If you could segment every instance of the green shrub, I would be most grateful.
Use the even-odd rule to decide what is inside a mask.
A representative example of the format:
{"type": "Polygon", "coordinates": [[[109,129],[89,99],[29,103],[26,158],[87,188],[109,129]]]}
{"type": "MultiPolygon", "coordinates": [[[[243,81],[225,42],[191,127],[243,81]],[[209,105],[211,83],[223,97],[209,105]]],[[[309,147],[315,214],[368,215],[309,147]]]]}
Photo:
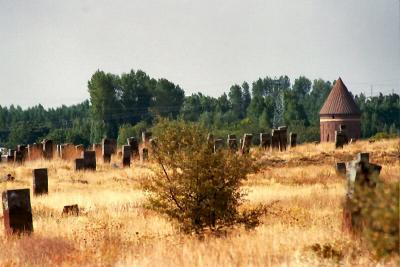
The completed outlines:
{"type": "Polygon", "coordinates": [[[157,138],[152,156],[158,164],[154,169],[155,175],[142,183],[149,194],[149,207],[165,214],[179,222],[182,229],[187,232],[193,231],[200,232],[206,229],[216,230],[239,223],[254,227],[258,224],[258,218],[262,209],[240,213],[239,208],[243,201],[244,194],[240,189],[241,183],[252,169],[252,161],[250,156],[240,156],[227,150],[223,150],[213,154],[206,140],[207,132],[199,124],[180,121],[161,120],[152,131],[157,138]]]}

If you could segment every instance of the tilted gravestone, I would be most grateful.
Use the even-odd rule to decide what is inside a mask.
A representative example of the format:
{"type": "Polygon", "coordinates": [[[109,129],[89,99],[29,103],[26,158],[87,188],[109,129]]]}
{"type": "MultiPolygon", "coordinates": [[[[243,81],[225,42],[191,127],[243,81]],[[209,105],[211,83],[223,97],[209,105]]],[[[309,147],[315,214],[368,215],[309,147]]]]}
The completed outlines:
{"type": "Polygon", "coordinates": [[[215,139],[214,142],[214,153],[216,153],[216,152],[221,150],[223,147],[223,139],[215,139]]]}
{"type": "Polygon", "coordinates": [[[265,150],[269,149],[271,146],[271,135],[268,133],[260,133],[260,147],[265,150]]]}
{"type": "Polygon", "coordinates": [[[289,137],[289,143],[291,148],[296,147],[297,143],[297,134],[295,133],[290,132],[289,137]]]}
{"type": "Polygon", "coordinates": [[[379,175],[382,167],[378,165],[369,162],[369,153],[358,153],[356,160],[346,163],[346,168],[347,188],[345,201],[343,209],[343,228],[344,228],[354,233],[359,232],[363,226],[363,219],[361,211],[361,206],[364,200],[363,198],[365,190],[373,190],[379,181],[379,175]]]}
{"type": "Polygon", "coordinates": [[[42,141],[43,149],[43,155],[44,159],[45,159],[49,160],[53,158],[53,152],[54,154],[53,147],[53,141],[51,140],[45,139],[42,141]]]}
{"type": "Polygon", "coordinates": [[[344,131],[335,131],[335,148],[341,148],[348,143],[348,139],[344,131]]]}
{"type": "Polygon", "coordinates": [[[33,172],[33,194],[36,195],[47,194],[48,192],[48,171],[46,168],[42,168],[40,169],[34,169],[33,172]]]}
{"type": "Polygon", "coordinates": [[[123,167],[130,167],[131,155],[131,146],[129,145],[123,145],[122,148],[122,163],[123,167]]]}
{"type": "Polygon", "coordinates": [[[96,155],[95,151],[85,151],[82,153],[84,164],[84,169],[87,170],[96,170],[96,155]]]}
{"type": "Polygon", "coordinates": [[[127,143],[130,147],[131,153],[132,158],[138,158],[139,156],[139,143],[137,139],[138,138],[133,137],[129,137],[128,139],[127,137],[127,143]]]}
{"type": "Polygon", "coordinates": [[[279,128],[278,126],[279,134],[279,147],[280,151],[285,151],[287,147],[287,126],[280,126],[279,128]]]}
{"type": "Polygon", "coordinates": [[[80,171],[85,169],[84,164],[84,159],[82,158],[76,158],[75,161],[75,169],[76,171],[80,171]]]}
{"type": "Polygon", "coordinates": [[[30,200],[30,193],[29,189],[20,189],[16,190],[7,190],[2,193],[3,219],[4,221],[5,231],[7,234],[20,233],[28,233],[33,232],[32,210],[30,200]]]}
{"type": "Polygon", "coordinates": [[[243,141],[243,143],[241,149],[242,154],[248,154],[250,152],[250,148],[252,143],[252,139],[253,135],[251,134],[244,134],[243,141]]]}

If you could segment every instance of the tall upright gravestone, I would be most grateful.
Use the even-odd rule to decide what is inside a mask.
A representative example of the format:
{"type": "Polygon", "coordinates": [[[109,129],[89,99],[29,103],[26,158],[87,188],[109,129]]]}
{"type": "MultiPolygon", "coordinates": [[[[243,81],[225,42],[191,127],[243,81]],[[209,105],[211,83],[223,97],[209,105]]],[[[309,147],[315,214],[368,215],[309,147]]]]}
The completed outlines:
{"type": "Polygon", "coordinates": [[[28,233],[33,232],[33,227],[32,212],[30,200],[30,193],[29,189],[19,189],[17,190],[7,190],[2,193],[2,197],[3,217],[5,229],[6,234],[21,233],[28,233]]]}
{"type": "Polygon", "coordinates": [[[131,146],[127,145],[123,145],[122,148],[122,163],[123,167],[130,167],[131,155],[131,146]]]}
{"type": "Polygon", "coordinates": [[[280,151],[285,151],[287,147],[287,126],[280,126],[279,128],[278,126],[279,134],[279,147],[280,151]]]}
{"type": "Polygon", "coordinates": [[[290,132],[289,137],[289,143],[291,148],[296,147],[297,143],[297,134],[292,132],[290,132]]]}
{"type": "Polygon", "coordinates": [[[53,141],[51,140],[45,139],[42,141],[43,149],[43,155],[45,159],[49,160],[53,158],[53,152],[54,154],[53,147],[53,141]]]}
{"type": "Polygon", "coordinates": [[[40,169],[34,169],[33,172],[33,194],[36,195],[47,194],[48,192],[48,171],[46,168],[42,168],[40,169]]]}
{"type": "Polygon", "coordinates": [[[268,133],[260,133],[260,147],[265,150],[269,149],[271,146],[271,135],[268,133]]]}
{"type": "Polygon", "coordinates": [[[114,152],[114,144],[113,140],[108,138],[104,138],[102,141],[102,152],[103,162],[105,163],[109,163],[111,160],[111,156],[114,152]]]}
{"type": "Polygon", "coordinates": [[[131,138],[127,138],[127,143],[130,147],[131,154],[132,158],[138,158],[139,156],[139,144],[137,138],[133,137],[129,137],[131,138]]]}
{"type": "Polygon", "coordinates": [[[242,148],[241,147],[242,154],[247,154],[250,152],[251,142],[252,144],[252,139],[253,135],[251,134],[244,134],[242,148]]]}
{"type": "Polygon", "coordinates": [[[83,159],[84,169],[87,170],[91,170],[95,171],[96,169],[96,155],[95,151],[85,151],[82,153],[83,159]]]}

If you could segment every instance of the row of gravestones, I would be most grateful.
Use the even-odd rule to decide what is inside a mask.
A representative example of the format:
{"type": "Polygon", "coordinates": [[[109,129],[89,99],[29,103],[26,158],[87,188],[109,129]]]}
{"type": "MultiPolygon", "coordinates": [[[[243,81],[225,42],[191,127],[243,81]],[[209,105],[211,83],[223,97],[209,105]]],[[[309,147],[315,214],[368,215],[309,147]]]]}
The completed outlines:
{"type": "Polygon", "coordinates": [[[342,226],[343,230],[348,231],[355,234],[361,231],[363,226],[363,218],[359,204],[364,202],[362,191],[366,189],[374,189],[379,182],[379,176],[382,168],[380,165],[374,164],[369,162],[369,153],[359,153],[355,160],[346,163],[342,162],[336,163],[336,171],[338,175],[346,177],[347,183],[347,188],[343,208],[343,213],[342,226]]]}
{"type": "MultiPolygon", "coordinates": [[[[30,188],[25,189],[20,189],[3,191],[2,196],[3,218],[6,234],[22,233],[29,233],[33,231],[32,211],[30,199],[30,188]]],[[[48,171],[45,167],[40,169],[35,169],[32,171],[33,179],[33,185],[32,187],[34,196],[48,194],[48,171]]],[[[62,215],[79,215],[79,208],[77,204],[69,205],[63,207],[62,215]]]]}
{"type": "MultiPolygon", "coordinates": [[[[287,126],[283,126],[272,130],[271,134],[267,133],[260,133],[260,147],[264,149],[278,149],[281,151],[286,150],[287,146],[287,126]]],[[[227,139],[227,146],[230,150],[235,152],[239,151],[243,154],[249,153],[252,142],[253,134],[244,134],[243,138],[238,141],[236,135],[230,134],[227,139]]],[[[223,148],[224,144],[223,139],[219,138],[214,138],[213,134],[208,134],[207,141],[210,147],[215,152],[223,148]]],[[[290,147],[295,147],[297,139],[297,134],[293,133],[289,133],[289,141],[290,147]]]]}
{"type": "Polygon", "coordinates": [[[53,141],[45,139],[40,143],[36,143],[29,145],[19,145],[14,149],[9,149],[7,154],[1,156],[1,162],[12,163],[10,162],[21,163],[26,160],[34,160],[42,158],[47,159],[51,159],[53,156],[53,141]]]}

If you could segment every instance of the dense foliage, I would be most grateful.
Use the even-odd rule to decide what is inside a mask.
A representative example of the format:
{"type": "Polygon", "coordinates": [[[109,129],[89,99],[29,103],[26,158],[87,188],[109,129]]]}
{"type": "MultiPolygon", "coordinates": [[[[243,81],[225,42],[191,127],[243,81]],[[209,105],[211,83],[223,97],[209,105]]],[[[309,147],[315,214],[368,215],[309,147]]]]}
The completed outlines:
{"type": "MultiPolygon", "coordinates": [[[[133,71],[117,75],[100,71],[95,72],[88,83],[90,100],[77,105],[46,109],[40,105],[23,110],[20,106],[0,107],[0,146],[12,147],[21,143],[31,143],[46,137],[51,138],[58,142],[69,142],[87,144],[98,142],[105,136],[117,138],[122,142],[128,134],[138,134],[143,127],[150,127],[156,117],[181,118],[187,121],[198,122],[218,136],[225,136],[229,133],[241,135],[245,132],[257,133],[268,130],[275,126],[285,124],[289,126],[289,131],[297,132],[299,142],[319,140],[319,111],[332,87],[332,83],[321,79],[312,81],[302,76],[294,80],[292,85],[287,75],[276,78],[267,77],[259,79],[250,84],[245,82],[241,85],[232,85],[228,92],[216,98],[199,93],[186,96],[181,88],[168,80],[150,78],[144,71],[133,71]]],[[[398,136],[400,129],[400,100],[398,94],[384,95],[368,98],[363,94],[354,96],[362,111],[362,137],[370,137],[379,132],[398,136]]]]}

